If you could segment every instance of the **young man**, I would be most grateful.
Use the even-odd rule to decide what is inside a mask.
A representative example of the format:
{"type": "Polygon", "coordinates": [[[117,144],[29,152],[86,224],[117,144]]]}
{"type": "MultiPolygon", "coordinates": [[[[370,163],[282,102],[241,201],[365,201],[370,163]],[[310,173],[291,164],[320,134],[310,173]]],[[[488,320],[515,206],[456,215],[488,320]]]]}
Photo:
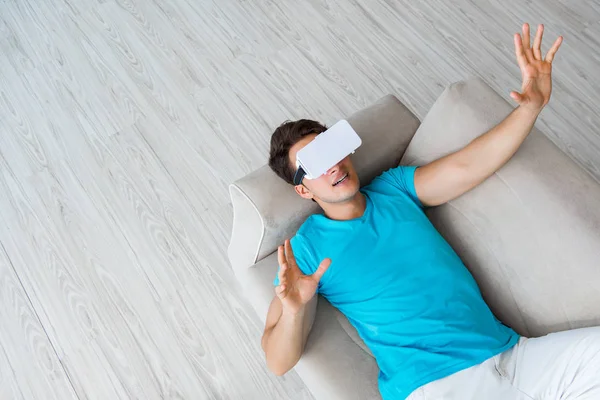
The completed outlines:
{"type": "MultiPolygon", "coordinates": [[[[302,198],[315,200],[325,213],[309,217],[294,237],[278,250],[280,268],[275,281],[275,296],[269,309],[262,344],[269,368],[279,376],[292,368],[300,358],[313,321],[318,292],[345,314],[373,353],[380,369],[379,388],[384,399],[585,399],[600,399],[600,327],[561,332],[535,339],[523,338],[497,320],[483,300],[476,283],[457,255],[424,215],[423,207],[440,205],[465,193],[486,179],[509,160],[527,136],[540,112],[550,99],[552,60],[562,41],[560,36],[543,59],[540,48],[544,26],[539,25],[532,47],[530,43],[529,25],[525,24],[522,35],[514,35],[516,54],[523,80],[521,93],[511,92],[511,96],[519,105],[504,121],[460,150],[422,167],[399,167],[386,171],[363,189],[348,156],[317,179],[305,180],[294,188],[302,198]]],[[[272,135],[269,165],[280,177],[292,184],[295,171],[296,153],[327,128],[314,121],[301,120],[282,124],[272,135]]]]}

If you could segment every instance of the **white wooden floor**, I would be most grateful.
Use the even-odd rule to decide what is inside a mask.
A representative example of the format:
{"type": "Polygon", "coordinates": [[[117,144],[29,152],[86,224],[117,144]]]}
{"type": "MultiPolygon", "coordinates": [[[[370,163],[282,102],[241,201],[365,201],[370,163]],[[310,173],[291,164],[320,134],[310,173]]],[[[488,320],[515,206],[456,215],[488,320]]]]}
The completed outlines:
{"type": "Polygon", "coordinates": [[[236,286],[225,255],[232,215],[226,185],[265,163],[271,131],[284,120],[305,117],[331,123],[389,93],[395,94],[421,118],[448,83],[473,75],[481,76],[508,99],[509,90],[518,89],[520,76],[513,56],[512,37],[523,21],[546,24],[546,50],[559,33],[566,39],[555,61],[554,97],[537,124],[557,143],[600,179],[600,0],[459,0],[453,1],[363,0],[0,0],[0,399],[312,399],[311,395],[294,372],[280,379],[268,374],[259,345],[261,327],[236,286]]]}

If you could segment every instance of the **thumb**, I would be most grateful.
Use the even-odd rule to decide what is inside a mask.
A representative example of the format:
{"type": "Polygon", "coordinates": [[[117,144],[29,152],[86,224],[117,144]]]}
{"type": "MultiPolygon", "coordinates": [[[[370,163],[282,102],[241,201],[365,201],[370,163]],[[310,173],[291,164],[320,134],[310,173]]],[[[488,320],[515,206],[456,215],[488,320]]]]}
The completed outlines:
{"type": "Polygon", "coordinates": [[[325,258],[320,264],[316,271],[313,273],[312,277],[318,282],[319,282],[323,275],[327,270],[331,264],[331,259],[327,258],[325,258]]]}
{"type": "Polygon", "coordinates": [[[288,293],[287,288],[285,284],[283,284],[276,287],[275,290],[277,297],[279,297],[281,301],[282,300],[286,297],[288,293]]]}
{"type": "Polygon", "coordinates": [[[524,100],[523,95],[515,91],[511,91],[510,93],[510,97],[516,101],[517,103],[521,104],[524,100]]]}

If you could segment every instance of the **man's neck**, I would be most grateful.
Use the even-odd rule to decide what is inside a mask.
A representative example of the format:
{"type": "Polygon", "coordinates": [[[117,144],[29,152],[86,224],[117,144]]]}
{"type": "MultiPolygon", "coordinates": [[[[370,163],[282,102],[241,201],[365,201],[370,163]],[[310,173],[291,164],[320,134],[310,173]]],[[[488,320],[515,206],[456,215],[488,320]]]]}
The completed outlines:
{"type": "Polygon", "coordinates": [[[324,211],[325,216],[333,220],[349,220],[362,217],[366,209],[366,199],[363,193],[358,191],[355,196],[351,199],[341,203],[328,203],[320,204],[324,211]]]}

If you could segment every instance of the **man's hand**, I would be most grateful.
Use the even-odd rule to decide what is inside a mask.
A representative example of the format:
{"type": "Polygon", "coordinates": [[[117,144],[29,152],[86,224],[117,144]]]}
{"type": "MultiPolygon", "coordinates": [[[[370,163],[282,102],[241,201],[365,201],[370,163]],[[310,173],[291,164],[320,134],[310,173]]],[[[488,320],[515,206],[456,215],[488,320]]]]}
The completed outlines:
{"type": "Polygon", "coordinates": [[[275,288],[276,294],[281,301],[284,312],[288,312],[294,314],[298,313],[311,299],[315,294],[320,279],[331,264],[331,260],[327,258],[322,261],[316,271],[311,275],[304,275],[297,265],[291,246],[290,241],[286,240],[284,246],[279,246],[278,251],[278,259],[280,267],[278,275],[280,284],[275,288]]]}
{"type": "Polygon", "coordinates": [[[523,36],[517,33],[514,35],[514,41],[517,61],[522,74],[522,83],[521,94],[513,90],[509,95],[521,106],[539,112],[549,101],[552,89],[551,73],[552,67],[552,61],[562,42],[563,37],[559,36],[547,54],[545,58],[542,58],[541,49],[541,45],[544,25],[539,24],[532,48],[530,45],[530,33],[529,24],[525,23],[522,28],[523,36]]]}

